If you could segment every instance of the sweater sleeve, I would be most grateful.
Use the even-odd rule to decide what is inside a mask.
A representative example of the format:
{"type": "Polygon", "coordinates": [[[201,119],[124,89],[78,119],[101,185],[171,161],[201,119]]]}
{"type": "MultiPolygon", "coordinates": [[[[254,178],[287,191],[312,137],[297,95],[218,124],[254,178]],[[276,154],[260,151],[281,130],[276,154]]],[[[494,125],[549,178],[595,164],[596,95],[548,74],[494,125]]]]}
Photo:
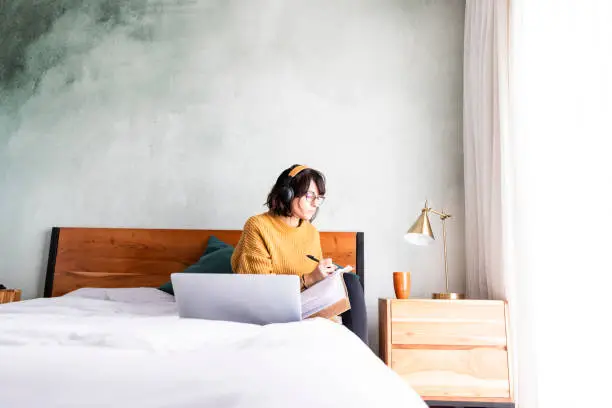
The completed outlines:
{"type": "Polygon", "coordinates": [[[232,270],[238,274],[272,274],[272,261],[259,227],[253,219],[249,219],[245,224],[241,237],[235,249],[231,259],[232,270]]]}

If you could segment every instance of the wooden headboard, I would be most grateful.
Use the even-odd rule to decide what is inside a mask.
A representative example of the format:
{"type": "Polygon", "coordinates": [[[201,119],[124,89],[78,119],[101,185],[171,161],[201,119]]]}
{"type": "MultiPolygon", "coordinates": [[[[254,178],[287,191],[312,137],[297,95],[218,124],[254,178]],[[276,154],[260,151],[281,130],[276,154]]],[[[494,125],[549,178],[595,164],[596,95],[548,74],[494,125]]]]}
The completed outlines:
{"type": "MultiPolygon", "coordinates": [[[[157,287],[168,281],[171,273],[179,272],[195,262],[202,256],[211,235],[233,246],[237,244],[241,234],[241,230],[142,229],[114,228],[78,228],[54,227],[52,230],[44,293],[45,297],[59,296],[82,287],[102,287],[106,288],[129,287],[157,287]]],[[[339,265],[352,265],[364,285],[364,234],[360,232],[320,232],[322,249],[325,257],[330,257],[339,265]]]]}

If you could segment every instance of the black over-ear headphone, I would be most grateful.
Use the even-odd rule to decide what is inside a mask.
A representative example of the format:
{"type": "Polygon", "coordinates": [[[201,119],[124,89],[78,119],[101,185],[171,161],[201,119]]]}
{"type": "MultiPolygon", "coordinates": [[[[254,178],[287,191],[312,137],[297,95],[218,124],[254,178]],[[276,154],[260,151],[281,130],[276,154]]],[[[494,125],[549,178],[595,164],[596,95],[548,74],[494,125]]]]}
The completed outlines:
{"type": "Polygon", "coordinates": [[[302,165],[298,165],[291,170],[288,174],[284,181],[280,191],[280,195],[283,201],[288,204],[292,201],[295,196],[295,193],[293,189],[290,184],[292,179],[299,173],[304,170],[308,168],[308,166],[302,165]]]}

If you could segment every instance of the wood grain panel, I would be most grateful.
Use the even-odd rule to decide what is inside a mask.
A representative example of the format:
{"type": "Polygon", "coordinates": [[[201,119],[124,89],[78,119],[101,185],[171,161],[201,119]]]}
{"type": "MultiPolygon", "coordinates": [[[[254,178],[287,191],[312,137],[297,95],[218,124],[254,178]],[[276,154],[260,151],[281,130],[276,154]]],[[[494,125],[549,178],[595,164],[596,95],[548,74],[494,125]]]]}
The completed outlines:
{"type": "Polygon", "coordinates": [[[502,349],[506,347],[506,327],[504,303],[500,301],[469,301],[463,300],[455,301],[433,300],[407,300],[391,302],[391,317],[393,328],[391,342],[395,344],[408,345],[450,345],[462,348],[461,346],[494,346],[502,349]]]}
{"type": "Polygon", "coordinates": [[[454,317],[458,319],[478,321],[483,321],[492,320],[498,322],[501,315],[503,320],[505,302],[496,300],[445,300],[423,299],[392,299],[392,310],[394,318],[408,318],[412,317],[421,318],[428,318],[432,319],[454,317]]]}
{"type": "Polygon", "coordinates": [[[510,390],[510,399],[514,401],[514,370],[513,363],[514,365],[513,347],[511,341],[511,337],[509,331],[510,324],[509,307],[508,303],[505,302],[505,315],[506,325],[507,341],[508,365],[508,374],[510,390]]]}
{"type": "MultiPolygon", "coordinates": [[[[49,289],[46,293],[51,296],[59,296],[76,289],[84,287],[156,287],[168,281],[171,273],[181,271],[198,260],[205,250],[209,237],[213,235],[232,246],[238,244],[242,230],[145,229],[112,228],[59,228],[56,251],[51,250],[49,272],[52,276],[47,278],[49,289]]],[[[333,258],[335,262],[342,265],[349,264],[356,267],[357,257],[356,232],[320,232],[323,255],[333,258]]]]}
{"type": "Polygon", "coordinates": [[[355,232],[320,232],[320,237],[323,256],[332,258],[334,262],[342,266],[350,265],[355,269],[357,265],[357,257],[356,234],[355,232]]]}
{"type": "Polygon", "coordinates": [[[427,350],[393,349],[391,353],[393,369],[409,383],[421,396],[432,399],[439,397],[500,398],[510,398],[508,375],[507,353],[503,350],[486,348],[479,348],[471,350],[427,350]]]}
{"type": "Polygon", "coordinates": [[[392,326],[391,328],[390,309],[390,302],[386,299],[379,299],[379,354],[385,364],[391,367],[391,346],[390,341],[392,326]]]}
{"type": "Polygon", "coordinates": [[[106,257],[142,260],[146,259],[155,260],[179,260],[185,262],[193,262],[205,249],[208,239],[212,235],[231,245],[236,245],[240,237],[240,231],[211,230],[145,229],[81,228],[61,228],[58,250],[58,256],[64,257],[72,254],[83,259],[88,259],[92,257],[106,257]]]}
{"type": "MultiPolygon", "coordinates": [[[[476,406],[473,404],[477,403],[478,408],[484,408],[489,406],[489,405],[493,408],[497,407],[501,408],[503,407],[495,404],[506,404],[514,402],[512,398],[496,397],[478,397],[480,398],[466,397],[450,396],[442,397],[438,396],[434,398],[430,397],[425,397],[424,400],[434,404],[431,406],[437,406],[441,404],[436,404],[433,402],[440,402],[440,401],[457,403],[458,404],[446,405],[443,406],[460,407],[459,402],[467,402],[469,407],[476,406]]],[[[514,408],[514,405],[504,405],[503,408],[514,408]]]]}
{"type": "Polygon", "coordinates": [[[17,302],[21,300],[21,290],[19,289],[4,289],[0,290],[0,304],[13,302],[17,302]]]}

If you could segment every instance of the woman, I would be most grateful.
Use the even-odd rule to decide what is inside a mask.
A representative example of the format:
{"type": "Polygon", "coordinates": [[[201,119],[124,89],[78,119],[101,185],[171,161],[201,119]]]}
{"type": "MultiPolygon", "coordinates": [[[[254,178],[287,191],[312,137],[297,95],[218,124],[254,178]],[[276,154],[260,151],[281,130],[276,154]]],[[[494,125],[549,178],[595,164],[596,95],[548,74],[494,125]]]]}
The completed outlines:
{"type": "Polygon", "coordinates": [[[302,289],[308,288],[335,270],[331,259],[322,259],[322,254],[319,233],[311,223],[324,199],[325,189],[325,179],[321,173],[305,166],[294,165],[282,172],[269,194],[266,204],[270,211],[249,218],[244,225],[243,232],[232,257],[232,268],[235,273],[279,274],[291,274],[300,276],[302,289]],[[305,255],[312,255],[321,261],[317,265],[305,255]]]}
{"type": "MultiPolygon", "coordinates": [[[[266,204],[269,211],[250,217],[245,223],[241,237],[232,256],[231,265],[234,273],[257,274],[290,274],[299,276],[302,290],[314,285],[336,269],[331,258],[322,259],[322,253],[319,232],[312,224],[326,195],[325,178],[319,171],[303,165],[293,165],[281,173],[268,195],[266,204]],[[320,260],[317,265],[306,255],[311,255],[320,260]]],[[[342,323],[348,327],[367,343],[367,331],[363,290],[355,274],[343,274],[348,289],[351,309],[341,315],[342,323]]]]}

